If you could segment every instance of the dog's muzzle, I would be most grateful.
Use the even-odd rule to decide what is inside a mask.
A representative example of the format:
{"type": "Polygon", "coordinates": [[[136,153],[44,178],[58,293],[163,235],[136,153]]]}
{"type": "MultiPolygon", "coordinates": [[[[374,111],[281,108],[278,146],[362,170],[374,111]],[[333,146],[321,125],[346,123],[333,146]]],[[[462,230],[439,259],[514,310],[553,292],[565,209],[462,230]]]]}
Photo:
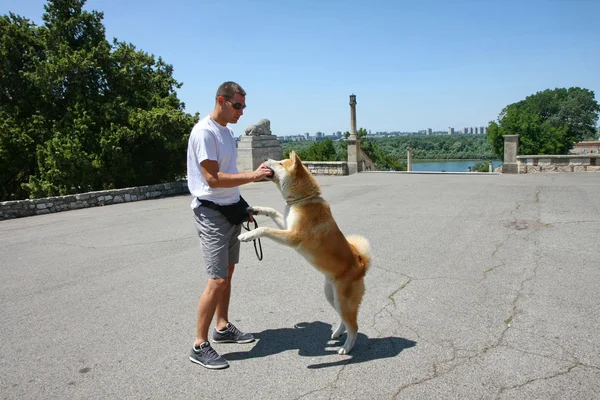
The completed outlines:
{"type": "MultiPolygon", "coordinates": [[[[271,179],[274,175],[274,170],[268,167],[271,172],[270,175],[267,176],[267,178],[271,179]]],[[[268,157],[264,157],[264,162],[265,162],[269,161],[268,157]]]]}

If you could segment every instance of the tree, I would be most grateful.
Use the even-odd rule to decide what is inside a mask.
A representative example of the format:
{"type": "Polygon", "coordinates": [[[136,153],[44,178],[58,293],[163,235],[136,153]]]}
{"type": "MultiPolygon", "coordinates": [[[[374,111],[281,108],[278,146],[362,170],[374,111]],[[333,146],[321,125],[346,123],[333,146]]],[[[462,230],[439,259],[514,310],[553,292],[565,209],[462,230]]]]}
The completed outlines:
{"type": "Polygon", "coordinates": [[[43,116],[35,112],[45,108],[41,90],[35,79],[37,69],[41,59],[45,59],[45,43],[43,30],[39,30],[27,19],[11,13],[0,17],[0,200],[26,197],[26,192],[21,186],[33,172],[36,166],[35,157],[36,145],[42,137],[47,136],[43,116]]]}
{"type": "Polygon", "coordinates": [[[86,0],[51,0],[45,5],[44,26],[37,27],[26,19],[12,14],[0,17],[0,160],[0,199],[31,198],[165,182],[181,178],[185,173],[185,156],[187,137],[198,116],[185,113],[185,106],[177,97],[176,91],[182,85],[173,78],[173,66],[115,38],[111,44],[106,39],[102,12],[82,10],[86,0]]]}
{"type": "Polygon", "coordinates": [[[355,133],[360,141],[360,149],[374,162],[378,169],[383,170],[387,170],[402,171],[407,169],[406,164],[398,158],[383,149],[376,143],[368,138],[367,137],[368,132],[365,128],[361,128],[355,133]]]}
{"type": "MultiPolygon", "coordinates": [[[[316,141],[308,147],[297,151],[298,156],[305,161],[340,161],[337,154],[335,147],[331,139],[326,139],[324,140],[316,141]]],[[[285,152],[284,155],[285,158],[289,158],[290,149],[285,152]]]]}
{"type": "Polygon", "coordinates": [[[496,155],[502,156],[504,143],[503,136],[507,134],[519,134],[519,153],[524,154],[567,154],[575,142],[594,137],[596,124],[600,107],[594,96],[594,92],[587,89],[575,87],[567,89],[546,90],[527,97],[523,100],[509,105],[503,109],[498,118],[498,122],[493,121],[489,123],[487,136],[496,155]]]}

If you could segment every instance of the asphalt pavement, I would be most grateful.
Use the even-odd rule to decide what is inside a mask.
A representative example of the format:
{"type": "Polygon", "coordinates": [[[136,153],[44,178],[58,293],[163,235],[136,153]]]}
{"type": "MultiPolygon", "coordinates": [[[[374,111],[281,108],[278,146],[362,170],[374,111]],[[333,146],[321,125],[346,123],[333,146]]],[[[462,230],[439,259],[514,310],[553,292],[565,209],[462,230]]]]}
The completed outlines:
{"type": "MultiPolygon", "coordinates": [[[[0,221],[0,399],[595,399],[600,398],[600,268],[598,241],[600,234],[600,173],[518,175],[361,173],[350,177],[317,177],[340,228],[346,234],[361,234],[371,241],[373,264],[366,277],[366,292],[359,316],[359,337],[351,355],[337,355],[334,347],[340,343],[329,339],[336,316],[323,295],[323,277],[293,250],[263,238],[264,260],[258,261],[251,243],[243,243],[241,261],[234,274],[230,318],[240,329],[253,333],[258,340],[249,344],[219,344],[214,346],[230,363],[228,370],[208,370],[187,360],[195,332],[197,301],[206,279],[188,195],[0,221]]],[[[250,204],[283,209],[283,200],[272,182],[244,185],[241,192],[250,204]]],[[[259,225],[274,226],[270,220],[259,216],[259,225]]]]}

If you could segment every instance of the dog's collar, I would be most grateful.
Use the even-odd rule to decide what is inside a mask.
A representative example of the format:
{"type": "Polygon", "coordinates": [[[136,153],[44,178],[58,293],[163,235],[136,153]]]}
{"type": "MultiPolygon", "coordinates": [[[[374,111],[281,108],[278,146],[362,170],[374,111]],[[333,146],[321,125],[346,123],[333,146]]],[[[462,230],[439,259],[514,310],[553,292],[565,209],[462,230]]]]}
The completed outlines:
{"type": "Polygon", "coordinates": [[[319,192],[315,192],[315,193],[305,197],[299,199],[289,200],[285,202],[289,205],[292,205],[306,200],[310,199],[319,195],[320,194],[319,192]]]}

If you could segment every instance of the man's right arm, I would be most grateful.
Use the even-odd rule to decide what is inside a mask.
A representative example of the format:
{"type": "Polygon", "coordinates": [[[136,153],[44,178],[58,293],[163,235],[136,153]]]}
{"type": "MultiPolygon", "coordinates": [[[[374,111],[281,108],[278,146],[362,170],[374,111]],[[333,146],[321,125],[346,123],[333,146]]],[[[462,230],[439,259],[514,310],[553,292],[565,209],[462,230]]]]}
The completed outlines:
{"type": "Polygon", "coordinates": [[[218,161],[205,159],[200,164],[203,175],[208,184],[212,188],[227,188],[236,187],[245,184],[261,180],[270,175],[272,171],[262,164],[255,170],[256,171],[233,174],[226,173],[219,170],[218,161]]]}

